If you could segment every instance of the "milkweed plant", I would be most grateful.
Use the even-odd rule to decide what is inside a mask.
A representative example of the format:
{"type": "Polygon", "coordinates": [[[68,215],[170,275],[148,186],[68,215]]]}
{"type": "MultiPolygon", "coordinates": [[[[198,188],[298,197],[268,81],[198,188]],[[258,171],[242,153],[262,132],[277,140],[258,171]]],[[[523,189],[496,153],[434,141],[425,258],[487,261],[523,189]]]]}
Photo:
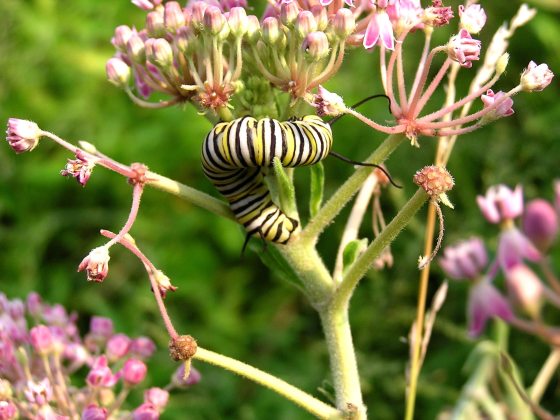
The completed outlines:
{"type": "MultiPolygon", "coordinates": [[[[110,250],[118,244],[132,253],[144,268],[168,338],[170,357],[181,364],[181,371],[169,385],[145,390],[144,402],[136,408],[125,403],[129,390],[142,384],[154,344],[147,338],[132,338],[114,333],[110,318],[93,317],[89,332],[82,338],[73,316],[60,305],[49,306],[33,293],[24,301],[0,296],[0,418],[71,419],[158,419],[173,388],[191,386],[201,380],[194,364],[210,363],[266,387],[320,419],[364,419],[368,416],[360,385],[360,376],[348,313],[353,293],[368,270],[382,270],[394,263],[390,245],[424,205],[428,207],[424,250],[418,250],[419,280],[417,315],[407,338],[411,353],[406,372],[405,416],[413,419],[418,380],[437,312],[445,302],[447,283],[442,284],[429,306],[426,292],[432,263],[437,260],[448,278],[469,283],[468,332],[473,338],[482,334],[488,319],[499,318],[506,324],[549,343],[553,350],[530,391],[526,390],[513,363],[496,342],[484,341],[476,355],[478,361],[455,407],[441,414],[445,418],[553,418],[539,402],[560,361],[560,332],[542,316],[545,304],[560,308],[560,283],[547,257],[557,235],[560,189],[557,184],[555,204],[539,198],[524,204],[522,187],[493,186],[476,200],[485,219],[501,231],[491,258],[482,239],[474,237],[441,250],[445,214],[454,210],[448,193],[457,182],[446,168],[458,137],[513,114],[514,96],[544,90],[554,77],[547,65],[529,61],[516,86],[495,88],[508,66],[508,44],[515,31],[533,18],[536,11],[523,4],[495,33],[486,46],[476,36],[487,29],[485,8],[471,0],[455,9],[435,0],[429,5],[416,0],[271,0],[260,17],[246,0],[206,0],[192,1],[132,0],[146,14],[144,27],[117,26],[111,41],[116,54],[106,62],[107,80],[128,95],[134,105],[150,109],[191,105],[215,127],[205,142],[205,172],[230,203],[147,169],[150,162],[126,164],[116,161],[85,140],[74,144],[26,119],[9,118],[6,141],[15,153],[31,152],[46,138],[73,154],[60,172],[85,187],[96,166],[108,169],[129,180],[132,204],[127,221],[119,231],[100,230],[107,242],[89,252],[77,267],[92,282],[103,282],[109,275],[110,250]],[[320,319],[329,356],[334,399],[330,402],[247,363],[206,348],[186,331],[177,331],[165,307],[177,286],[131,236],[146,187],[161,189],[213,214],[245,226],[247,238],[262,257],[292,271],[298,287],[320,319]],[[386,135],[346,180],[329,197],[323,198],[325,171],[320,161],[330,153],[331,125],[342,116],[386,135]],[[347,54],[368,54],[372,62],[371,90],[379,89],[388,106],[388,114],[375,120],[344,101],[342,92],[330,92],[325,86],[344,69],[347,54]],[[412,180],[419,188],[386,223],[378,200],[395,184],[388,159],[397,148],[418,148],[430,141],[438,142],[432,166],[419,167],[412,180]],[[335,262],[324,260],[317,245],[322,234],[333,222],[345,223],[335,262]],[[311,187],[308,202],[296,198],[293,180],[299,166],[309,165],[311,187]],[[358,232],[372,199],[375,214],[372,238],[360,238],[358,232]],[[454,34],[440,45],[435,34],[443,28],[454,34]],[[353,206],[345,222],[336,217],[347,204],[353,206]],[[413,68],[403,62],[408,55],[418,57],[413,68]],[[299,211],[306,205],[310,218],[300,218],[299,211]],[[78,386],[69,379],[86,373],[78,386]]],[[[375,407],[369,407],[370,417],[375,418],[375,407]]]]}

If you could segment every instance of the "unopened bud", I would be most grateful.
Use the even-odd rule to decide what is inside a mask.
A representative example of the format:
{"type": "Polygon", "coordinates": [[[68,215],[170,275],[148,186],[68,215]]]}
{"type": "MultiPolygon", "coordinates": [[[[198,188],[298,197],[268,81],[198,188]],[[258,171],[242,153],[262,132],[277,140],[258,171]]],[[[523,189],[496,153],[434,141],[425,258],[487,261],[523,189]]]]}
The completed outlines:
{"type": "Polygon", "coordinates": [[[115,85],[123,88],[127,86],[129,82],[131,74],[130,68],[122,59],[114,57],[114,58],[109,59],[106,65],[106,72],[108,80],[115,85]]]}
{"type": "Polygon", "coordinates": [[[306,37],[306,35],[317,30],[317,23],[313,14],[309,11],[301,11],[298,15],[295,25],[296,32],[298,36],[302,39],[306,37]]]}
{"type": "Polygon", "coordinates": [[[326,29],[329,22],[327,13],[326,8],[322,7],[323,6],[316,5],[311,8],[311,11],[313,14],[317,23],[317,30],[322,31],[326,29]]]}
{"type": "Polygon", "coordinates": [[[155,38],[165,35],[164,17],[162,13],[158,11],[154,11],[148,13],[146,17],[146,28],[148,36],[155,38]]]}
{"type": "Polygon", "coordinates": [[[128,41],[133,34],[133,32],[131,28],[125,25],[119,25],[115,30],[114,36],[111,41],[114,46],[118,49],[122,51],[126,51],[126,46],[128,41]]]}
{"type": "Polygon", "coordinates": [[[127,53],[130,58],[135,62],[141,64],[145,63],[146,59],[145,50],[144,40],[139,36],[135,34],[130,37],[127,43],[127,53]]]}
{"type": "Polygon", "coordinates": [[[329,51],[329,43],[326,34],[323,32],[317,32],[310,32],[305,38],[303,42],[302,47],[307,56],[313,61],[318,61],[324,58],[328,55],[329,51]]]}
{"type": "Polygon", "coordinates": [[[204,17],[206,9],[209,7],[208,3],[203,1],[198,1],[193,4],[191,11],[191,22],[194,27],[200,30],[202,29],[204,22],[204,17]]]}
{"type": "Polygon", "coordinates": [[[263,40],[270,45],[274,45],[280,38],[280,28],[278,20],[274,17],[268,17],[263,21],[262,26],[263,40]]]}
{"type": "Polygon", "coordinates": [[[204,16],[204,25],[206,29],[211,33],[209,34],[215,35],[219,34],[226,23],[226,20],[221,11],[218,7],[213,6],[209,6],[205,11],[204,16]]]}
{"type": "Polygon", "coordinates": [[[260,27],[261,29],[260,23],[258,19],[255,15],[249,15],[248,17],[246,37],[250,43],[254,44],[259,40],[260,34],[260,27]]]}
{"type": "Polygon", "coordinates": [[[350,10],[345,8],[340,8],[336,13],[334,17],[333,24],[334,32],[336,36],[342,39],[346,39],[349,35],[353,33],[356,27],[355,19],[353,14],[350,10]]]}
{"type": "Polygon", "coordinates": [[[181,27],[177,32],[174,38],[174,44],[178,51],[182,54],[188,54],[188,53],[192,46],[191,39],[191,29],[188,27],[181,27]]]}
{"type": "Polygon", "coordinates": [[[469,68],[472,67],[472,61],[479,60],[481,45],[480,41],[472,38],[470,34],[465,29],[461,29],[459,33],[451,38],[447,46],[448,54],[450,59],[459,63],[463,67],[469,68]]]}
{"type": "Polygon", "coordinates": [[[540,280],[533,271],[523,264],[518,264],[506,271],[506,282],[511,299],[524,310],[527,314],[533,318],[538,318],[543,301],[543,286],[540,280]]]}
{"type": "Polygon", "coordinates": [[[291,28],[294,24],[297,17],[299,13],[299,7],[296,2],[282,2],[280,9],[280,20],[286,27],[291,28]]]}
{"type": "Polygon", "coordinates": [[[503,53],[499,58],[496,63],[495,69],[497,75],[501,75],[506,69],[509,61],[509,54],[507,53],[503,53]]]}
{"type": "Polygon", "coordinates": [[[174,1],[169,2],[165,3],[164,14],[164,25],[166,29],[170,32],[174,33],[180,28],[185,25],[185,18],[181,7],[178,2],[174,1]]]}
{"type": "Polygon", "coordinates": [[[148,39],[145,43],[146,53],[146,57],[148,61],[157,66],[161,68],[170,68],[173,64],[173,51],[171,46],[168,41],[162,38],[152,39],[148,39]]]}
{"type": "Polygon", "coordinates": [[[227,20],[231,33],[235,37],[240,37],[244,35],[248,29],[248,18],[245,9],[241,7],[233,7],[229,12],[227,20]]]}
{"type": "Polygon", "coordinates": [[[6,139],[11,147],[17,154],[33,150],[37,145],[42,134],[41,130],[37,124],[31,121],[14,118],[9,118],[7,127],[6,139]]]}
{"type": "Polygon", "coordinates": [[[550,247],[555,238],[558,233],[558,217],[554,208],[550,203],[542,199],[535,199],[528,203],[523,214],[523,232],[541,252],[546,252],[550,247]]]}

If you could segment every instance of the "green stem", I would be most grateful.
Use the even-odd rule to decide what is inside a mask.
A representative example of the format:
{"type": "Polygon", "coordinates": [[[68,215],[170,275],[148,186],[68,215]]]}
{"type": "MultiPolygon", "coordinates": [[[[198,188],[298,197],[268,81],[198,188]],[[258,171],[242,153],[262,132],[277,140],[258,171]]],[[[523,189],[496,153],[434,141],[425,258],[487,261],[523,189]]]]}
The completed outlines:
{"type": "Polygon", "coordinates": [[[543,365],[532,385],[530,389],[529,396],[534,403],[538,404],[551,380],[556,373],[560,362],[560,349],[554,348],[543,365]]]}
{"type": "MultiPolygon", "coordinates": [[[[314,242],[326,226],[330,224],[331,222],[350,200],[359,189],[367,177],[371,172],[371,168],[365,167],[361,167],[344,183],[326,203],[309,223],[303,231],[301,235],[301,240],[314,242]]],[[[385,161],[394,150],[402,143],[405,138],[402,134],[388,136],[385,141],[366,159],[366,162],[379,164],[385,161]]]]}
{"type": "Polygon", "coordinates": [[[423,189],[419,188],[415,194],[410,199],[394,218],[368,247],[364,253],[357,259],[347,272],[342,281],[334,297],[333,306],[333,310],[340,311],[345,311],[352,295],[353,291],[361,278],[365,275],[372,265],[374,261],[389,244],[393,241],[403,228],[407,225],[418,210],[422,207],[429,197],[423,189]]]}
{"type": "Polygon", "coordinates": [[[193,188],[153,172],[149,171],[146,175],[147,180],[146,184],[172,194],[180,197],[190,203],[205,209],[217,215],[227,218],[231,220],[236,220],[228,205],[224,202],[193,188]]]}
{"type": "Polygon", "coordinates": [[[197,351],[193,358],[223,368],[253,381],[270,389],[298,405],[320,419],[342,419],[341,413],[335,408],[315,398],[309,394],[291,385],[284,381],[261,370],[232,358],[198,347],[197,351]]]}
{"type": "Polygon", "coordinates": [[[344,412],[346,418],[355,419],[366,419],[366,408],[363,402],[361,390],[359,373],[356,359],[348,316],[348,311],[337,310],[332,304],[324,310],[319,311],[330,359],[331,371],[336,397],[336,404],[339,410],[344,412]]]}

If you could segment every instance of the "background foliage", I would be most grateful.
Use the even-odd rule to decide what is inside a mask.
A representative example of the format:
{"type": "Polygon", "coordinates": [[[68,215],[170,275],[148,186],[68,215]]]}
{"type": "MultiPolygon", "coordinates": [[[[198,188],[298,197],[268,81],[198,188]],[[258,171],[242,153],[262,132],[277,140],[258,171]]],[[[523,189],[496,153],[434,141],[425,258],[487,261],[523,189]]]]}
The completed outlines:
{"type": "MultiPolygon", "coordinates": [[[[72,141],[87,139],[108,155],[123,162],[144,162],[153,170],[216,195],[200,168],[200,145],[211,125],[190,106],[155,111],[139,109],[105,80],[104,64],[114,51],[109,41],[117,24],[142,25],[143,13],[125,0],[1,0],[0,5],[0,121],[12,116],[34,120],[42,127],[72,141]]],[[[84,190],[74,181],[58,176],[68,155],[45,140],[33,154],[15,156],[8,147],[0,147],[0,289],[10,297],[23,297],[34,289],[51,302],[60,302],[79,313],[84,328],[92,314],[112,317],[118,330],[134,335],[148,335],[156,340],[161,354],[150,368],[152,384],[164,384],[175,366],[166,355],[166,339],[144,271],[136,259],[117,247],[113,249],[109,278],[102,284],[90,284],[74,269],[90,249],[102,243],[99,228],[117,230],[125,220],[130,203],[130,187],[121,177],[98,168],[84,190]]],[[[132,234],[154,262],[168,274],[180,289],[166,299],[179,330],[194,335],[204,346],[251,363],[316,394],[318,384],[328,390],[328,362],[318,319],[297,291],[271,274],[253,251],[240,258],[243,233],[239,227],[158,191],[148,190],[132,234]]],[[[525,94],[515,97],[515,115],[462,138],[448,167],[457,180],[451,196],[456,211],[446,210],[446,244],[475,233],[494,238],[496,231],[483,223],[473,199],[493,183],[524,184],[526,197],[552,197],[552,180],[559,175],[560,103],[558,77],[542,94],[525,94]]],[[[414,317],[418,273],[415,266],[422,247],[423,221],[422,213],[394,245],[395,267],[383,272],[370,272],[354,297],[351,314],[366,400],[372,418],[389,419],[402,417],[405,367],[409,349],[403,341],[414,317]]],[[[188,412],[191,419],[236,418],[299,419],[308,415],[268,391],[216,368],[198,364],[203,383],[173,398],[164,419],[188,412]]],[[[434,418],[443,408],[453,404],[465,379],[461,369],[475,343],[467,338],[464,326],[466,286],[452,283],[447,301],[440,313],[419,387],[418,413],[421,418],[434,418]]],[[[559,5],[553,0],[530,4],[541,9],[539,15],[512,40],[510,67],[497,88],[510,89],[529,60],[547,63],[558,75],[560,66],[559,5]]],[[[370,93],[379,93],[377,55],[358,50],[350,52],[340,73],[328,86],[351,103],[370,93]]],[[[432,161],[435,141],[423,138],[420,149],[402,147],[389,162],[390,171],[406,188],[384,194],[385,217],[389,219],[415,188],[410,180],[415,170],[432,161]]],[[[365,157],[383,137],[347,116],[335,128],[335,150],[357,160],[365,157]]],[[[543,344],[514,332],[511,352],[531,381],[548,351],[543,344]]],[[[495,29],[520,5],[517,1],[482,2],[490,18],[481,36],[484,46],[495,29]]],[[[347,210],[325,234],[319,247],[328,265],[332,267],[347,210]]],[[[336,161],[326,160],[327,195],[353,170],[336,161]]],[[[309,170],[299,168],[297,183],[301,209],[305,209],[309,170]]],[[[364,106],[363,113],[389,119],[384,100],[364,106]]],[[[557,383],[544,400],[547,407],[559,410],[557,383]]],[[[432,293],[444,278],[436,267],[431,280],[432,293]]],[[[367,225],[362,235],[372,237],[367,225]]]]}

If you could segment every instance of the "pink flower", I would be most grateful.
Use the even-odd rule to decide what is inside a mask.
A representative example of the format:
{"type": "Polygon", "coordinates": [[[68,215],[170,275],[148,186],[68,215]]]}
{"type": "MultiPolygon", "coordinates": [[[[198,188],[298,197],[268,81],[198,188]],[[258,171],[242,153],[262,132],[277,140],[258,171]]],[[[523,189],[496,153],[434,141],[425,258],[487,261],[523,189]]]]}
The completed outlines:
{"type": "Polygon", "coordinates": [[[147,371],[147,367],[144,362],[137,359],[128,359],[125,363],[121,371],[123,380],[127,385],[132,386],[136,385],[143,381],[146,375],[147,371]]]}
{"type": "Polygon", "coordinates": [[[131,74],[131,70],[128,64],[124,62],[121,58],[113,57],[107,61],[106,66],[106,73],[108,81],[118,87],[124,88],[128,86],[131,74]]]}
{"type": "Polygon", "coordinates": [[[153,9],[155,5],[157,5],[161,4],[161,0],[131,0],[132,4],[133,4],[142,9],[146,11],[152,10],[153,9]]]}
{"type": "Polygon", "coordinates": [[[63,176],[70,176],[75,178],[77,182],[83,186],[85,186],[90,177],[94,167],[95,167],[96,161],[85,154],[81,151],[76,152],[76,160],[69,159],[64,169],[59,173],[63,176]]]}
{"type": "Polygon", "coordinates": [[[183,362],[178,369],[177,368],[172,377],[171,381],[174,386],[178,388],[184,388],[189,387],[198,383],[201,379],[201,375],[198,370],[191,366],[188,375],[185,379],[185,365],[183,362]]]}
{"type": "Polygon", "coordinates": [[[31,121],[14,118],[9,118],[6,133],[6,139],[11,147],[17,154],[33,150],[38,144],[39,140],[42,135],[42,131],[37,124],[31,121]]]}
{"type": "Polygon", "coordinates": [[[153,404],[149,403],[144,403],[137,408],[136,408],[132,414],[132,420],[159,420],[159,412],[157,408],[153,404]]]}
{"type": "Polygon", "coordinates": [[[336,116],[341,114],[345,112],[346,107],[345,107],[343,99],[337,94],[329,91],[320,85],[319,85],[317,94],[314,99],[314,105],[317,109],[317,114],[320,116],[336,116]]]}
{"type": "Polygon", "coordinates": [[[30,315],[34,317],[38,317],[41,313],[42,309],[42,302],[41,298],[39,294],[35,292],[30,292],[27,297],[26,302],[27,309],[30,315]]]}
{"type": "Polygon", "coordinates": [[[486,14],[483,8],[478,4],[471,4],[466,7],[462,5],[458,7],[460,19],[460,26],[472,34],[478,34],[484,26],[486,22],[487,18],[486,14]]]}
{"type": "Polygon", "coordinates": [[[130,338],[124,334],[115,334],[108,340],[107,345],[106,352],[109,360],[114,361],[123,357],[127,354],[130,348],[131,342],[130,338]]]}
{"type": "Polygon", "coordinates": [[[533,318],[538,317],[543,301],[543,295],[544,287],[540,280],[533,271],[523,264],[519,264],[512,267],[506,271],[506,282],[509,293],[514,302],[533,318]]]}
{"type": "Polygon", "coordinates": [[[109,253],[107,247],[101,246],[92,250],[89,255],[84,258],[78,267],[78,272],[86,270],[87,278],[88,281],[101,282],[105,279],[108,273],[108,263],[110,259],[109,253]]]}
{"type": "Polygon", "coordinates": [[[36,382],[28,380],[24,391],[25,396],[30,403],[40,406],[46,405],[52,398],[53,392],[52,388],[48,379],[44,378],[42,381],[36,382]]]}
{"type": "Polygon", "coordinates": [[[534,262],[539,261],[542,257],[539,251],[533,244],[520,230],[513,226],[502,231],[499,238],[497,253],[497,261],[500,267],[505,271],[516,265],[520,264],[526,259],[534,262]]]}
{"type": "Polygon", "coordinates": [[[149,389],[144,392],[144,402],[152,404],[160,410],[161,410],[167,405],[169,397],[169,392],[160,388],[154,387],[149,389]]]}
{"type": "Polygon", "coordinates": [[[541,199],[535,199],[528,203],[525,211],[523,215],[523,232],[540,251],[547,251],[558,233],[558,216],[552,205],[545,200],[541,199]]]}
{"type": "Polygon", "coordinates": [[[453,13],[451,7],[444,7],[441,0],[432,0],[432,6],[425,8],[423,14],[422,21],[427,25],[435,27],[444,25],[448,24],[453,17],[453,13]]]}
{"type": "Polygon", "coordinates": [[[373,13],[364,34],[363,43],[364,48],[368,49],[372,48],[379,43],[383,45],[386,49],[393,50],[394,48],[394,37],[392,25],[388,15],[384,9],[379,9],[373,13]]]}
{"type": "Polygon", "coordinates": [[[490,89],[486,91],[486,95],[481,95],[481,99],[484,105],[484,108],[492,108],[488,113],[483,116],[485,122],[490,122],[500,118],[512,115],[514,111],[512,107],[513,105],[513,101],[511,97],[507,97],[505,93],[501,91],[495,93],[490,89]]]}
{"type": "Polygon", "coordinates": [[[481,47],[481,43],[479,40],[473,39],[469,33],[465,29],[461,29],[459,33],[451,38],[447,46],[449,59],[457,62],[462,66],[468,68],[472,67],[472,61],[480,60],[479,58],[481,47]]]}
{"type": "Polygon", "coordinates": [[[108,361],[106,356],[99,356],[94,362],[92,367],[89,372],[86,378],[86,382],[93,387],[110,387],[114,386],[117,381],[116,377],[108,366],[108,361]]]}
{"type": "Polygon", "coordinates": [[[444,248],[443,257],[438,261],[448,277],[458,280],[461,279],[474,279],[478,277],[487,265],[488,259],[485,247],[481,238],[472,238],[471,239],[461,242],[452,247],[451,246],[444,248]]]}
{"type": "Polygon", "coordinates": [[[96,337],[101,338],[105,340],[109,339],[113,334],[113,321],[109,318],[97,316],[93,316],[90,321],[90,334],[96,337]]]}
{"type": "Polygon", "coordinates": [[[3,420],[9,420],[14,419],[16,418],[18,413],[16,407],[11,401],[7,400],[0,400],[0,419],[3,420]]]}
{"type": "Polygon", "coordinates": [[[90,404],[83,410],[81,420],[106,420],[108,417],[107,409],[103,407],[100,407],[94,404],[90,404]]]}
{"type": "Polygon", "coordinates": [[[130,353],[133,354],[141,359],[147,359],[151,357],[155,351],[156,347],[154,343],[150,338],[146,337],[140,337],[133,339],[130,348],[130,353]]]}
{"type": "Polygon", "coordinates": [[[473,286],[470,291],[468,304],[469,334],[472,337],[478,337],[483,331],[489,318],[498,317],[507,322],[513,318],[513,314],[509,304],[506,299],[500,293],[486,278],[473,286]]]}
{"type": "Polygon", "coordinates": [[[507,219],[513,219],[521,215],[523,211],[523,190],[519,184],[513,191],[504,185],[497,185],[489,188],[485,196],[477,196],[477,203],[484,217],[491,223],[497,224],[507,219]]]}
{"type": "Polygon", "coordinates": [[[50,330],[47,326],[41,325],[33,327],[30,331],[30,335],[31,343],[35,351],[40,355],[45,355],[52,351],[53,347],[53,338],[50,330]]]}
{"type": "Polygon", "coordinates": [[[523,90],[530,92],[537,91],[541,91],[550,84],[554,75],[547,65],[548,64],[542,64],[538,65],[534,62],[530,61],[529,66],[522,72],[520,83],[523,90]]]}

